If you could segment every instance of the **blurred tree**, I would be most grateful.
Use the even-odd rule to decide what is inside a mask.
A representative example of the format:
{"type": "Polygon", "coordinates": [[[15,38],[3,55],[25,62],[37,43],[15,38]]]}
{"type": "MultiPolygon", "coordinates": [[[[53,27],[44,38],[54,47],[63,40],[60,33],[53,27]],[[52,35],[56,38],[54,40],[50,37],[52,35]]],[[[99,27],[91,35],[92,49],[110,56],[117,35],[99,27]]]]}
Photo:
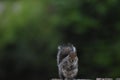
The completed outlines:
{"type": "Polygon", "coordinates": [[[119,77],[120,73],[119,74],[120,68],[119,70],[120,64],[120,52],[119,48],[120,44],[120,28],[119,19],[120,17],[119,0],[110,0],[100,1],[92,0],[94,1],[86,0],[57,0],[59,1],[51,0],[38,0],[32,1],[23,0],[19,1],[1,1],[0,4],[0,66],[0,79],[20,79],[24,80],[28,79],[32,80],[32,79],[36,80],[41,79],[45,80],[54,77],[58,76],[57,69],[56,59],[57,51],[57,46],[62,43],[73,43],[77,47],[79,59],[79,71],[78,78],[85,78],[108,77],[119,77]]]}

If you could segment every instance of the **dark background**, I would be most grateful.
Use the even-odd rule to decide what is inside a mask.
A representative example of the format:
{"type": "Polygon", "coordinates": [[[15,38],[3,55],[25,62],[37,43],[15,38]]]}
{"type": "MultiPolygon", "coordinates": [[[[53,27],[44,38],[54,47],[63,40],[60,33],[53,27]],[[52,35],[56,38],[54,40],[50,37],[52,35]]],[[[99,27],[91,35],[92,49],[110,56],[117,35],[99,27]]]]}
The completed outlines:
{"type": "Polygon", "coordinates": [[[113,78],[120,77],[120,0],[33,0],[35,1],[29,0],[22,0],[18,1],[0,1],[0,79],[3,80],[41,80],[48,80],[52,78],[58,78],[57,64],[56,59],[57,52],[57,48],[60,44],[67,43],[72,43],[77,48],[77,52],[79,59],[79,72],[77,78],[81,78],[86,79],[86,78],[93,79],[99,77],[109,77],[113,78]]]}

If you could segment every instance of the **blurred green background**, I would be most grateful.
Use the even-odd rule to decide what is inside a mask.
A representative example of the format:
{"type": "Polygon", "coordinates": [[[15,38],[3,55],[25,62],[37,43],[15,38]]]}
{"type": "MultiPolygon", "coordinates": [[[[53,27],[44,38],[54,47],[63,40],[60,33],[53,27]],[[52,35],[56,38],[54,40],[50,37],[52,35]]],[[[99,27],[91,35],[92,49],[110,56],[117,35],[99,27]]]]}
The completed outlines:
{"type": "Polygon", "coordinates": [[[71,43],[76,46],[79,59],[79,72],[77,78],[89,78],[93,79],[97,77],[110,77],[114,78],[116,77],[120,77],[120,7],[119,0],[33,0],[35,1],[29,0],[22,0],[18,1],[0,1],[0,80],[8,80],[12,79],[19,80],[48,80],[52,78],[58,78],[57,64],[56,60],[57,50],[57,46],[64,43],[71,43]]]}

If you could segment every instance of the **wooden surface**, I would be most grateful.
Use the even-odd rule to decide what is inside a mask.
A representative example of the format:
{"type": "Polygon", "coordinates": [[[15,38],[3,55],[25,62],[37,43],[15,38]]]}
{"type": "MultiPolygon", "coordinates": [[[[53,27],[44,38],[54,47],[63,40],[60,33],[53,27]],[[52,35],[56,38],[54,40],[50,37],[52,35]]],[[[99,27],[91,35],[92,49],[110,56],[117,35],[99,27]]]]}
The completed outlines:
{"type": "MultiPolygon", "coordinates": [[[[93,80],[91,79],[73,79],[76,80],[93,80]]],[[[61,79],[57,79],[53,78],[55,79],[50,79],[53,80],[63,80],[61,79]]]]}
{"type": "MultiPolygon", "coordinates": [[[[96,80],[114,80],[111,78],[96,78],[96,80]]],[[[95,80],[93,79],[73,79],[76,80],[95,80]]],[[[50,79],[53,80],[61,80],[63,79],[52,78],[54,79],[50,79]]],[[[120,78],[116,78],[115,80],[120,80],[120,78]]]]}

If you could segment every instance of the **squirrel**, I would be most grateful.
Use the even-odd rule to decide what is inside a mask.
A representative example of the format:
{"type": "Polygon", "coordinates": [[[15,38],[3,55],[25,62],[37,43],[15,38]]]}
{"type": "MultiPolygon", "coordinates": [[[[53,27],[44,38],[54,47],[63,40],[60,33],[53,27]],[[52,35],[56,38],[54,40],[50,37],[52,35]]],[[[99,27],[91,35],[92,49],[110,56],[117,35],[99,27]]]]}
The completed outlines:
{"type": "Polygon", "coordinates": [[[78,59],[76,51],[76,49],[72,44],[68,44],[66,45],[62,45],[58,46],[58,47],[57,62],[59,75],[60,79],[62,79],[73,80],[77,74],[78,72],[78,59]]]}

